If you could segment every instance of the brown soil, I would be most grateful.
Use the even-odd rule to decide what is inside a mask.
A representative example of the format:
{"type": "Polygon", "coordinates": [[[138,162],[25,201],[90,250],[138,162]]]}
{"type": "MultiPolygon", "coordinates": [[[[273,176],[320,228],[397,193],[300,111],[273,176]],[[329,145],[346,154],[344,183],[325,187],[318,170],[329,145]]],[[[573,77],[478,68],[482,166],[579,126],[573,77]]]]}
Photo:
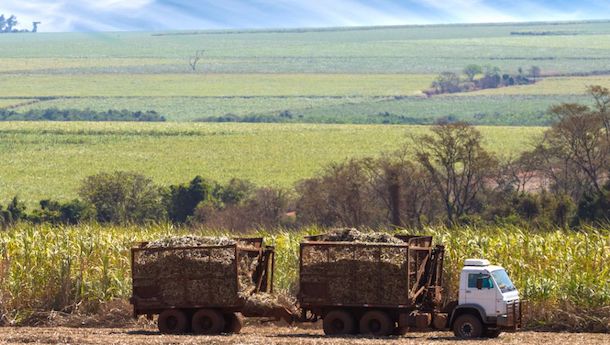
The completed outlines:
{"type": "Polygon", "coordinates": [[[377,339],[358,337],[339,338],[335,337],[325,337],[318,328],[281,327],[270,325],[251,324],[245,327],[240,335],[212,336],[201,336],[183,335],[179,336],[161,335],[153,328],[65,328],[61,327],[53,328],[10,327],[0,328],[0,344],[98,344],[102,345],[117,344],[144,344],[148,345],[165,344],[205,344],[214,345],[237,344],[262,344],[266,345],[287,344],[327,344],[331,345],[348,344],[362,344],[371,345],[394,344],[400,345],[413,344],[459,344],[463,345],[478,344],[599,344],[610,344],[610,334],[566,333],[545,333],[529,332],[505,333],[496,339],[468,341],[458,341],[449,332],[417,333],[411,333],[406,336],[377,339]]]}

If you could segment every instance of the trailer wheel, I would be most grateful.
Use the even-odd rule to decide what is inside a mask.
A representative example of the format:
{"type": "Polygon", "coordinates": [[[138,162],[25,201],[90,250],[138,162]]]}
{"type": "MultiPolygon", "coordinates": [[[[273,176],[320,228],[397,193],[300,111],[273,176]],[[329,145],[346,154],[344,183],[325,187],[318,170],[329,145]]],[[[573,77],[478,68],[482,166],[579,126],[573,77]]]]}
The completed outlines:
{"type": "Polygon", "coordinates": [[[463,314],[458,317],[455,321],[453,327],[454,335],[459,338],[477,338],[482,337],[483,333],[483,325],[479,318],[471,314],[463,314]]]}
{"type": "Polygon", "coordinates": [[[223,332],[225,328],[225,320],[223,315],[219,312],[215,310],[211,309],[200,309],[193,315],[192,320],[192,329],[194,333],[199,334],[206,334],[210,335],[215,334],[219,334],[223,332]]]}
{"type": "Polygon", "coordinates": [[[188,322],[186,314],[182,311],[177,309],[169,309],[163,311],[159,314],[158,321],[158,327],[160,332],[166,334],[178,334],[186,332],[188,322]]]}
{"type": "Polygon", "coordinates": [[[349,313],[345,311],[341,310],[333,310],[326,315],[323,319],[323,330],[326,335],[336,335],[353,334],[355,331],[355,322],[353,316],[349,313]]]}
{"type": "Polygon", "coordinates": [[[241,314],[242,313],[229,313],[231,314],[226,314],[224,315],[225,321],[224,333],[226,333],[239,334],[243,326],[244,318],[241,314]]]}
{"type": "Polygon", "coordinates": [[[386,312],[380,311],[374,310],[376,311],[369,311],[364,314],[360,320],[359,324],[361,333],[366,335],[381,336],[386,336],[391,334],[395,330],[395,325],[392,321],[390,317],[386,312]]]}

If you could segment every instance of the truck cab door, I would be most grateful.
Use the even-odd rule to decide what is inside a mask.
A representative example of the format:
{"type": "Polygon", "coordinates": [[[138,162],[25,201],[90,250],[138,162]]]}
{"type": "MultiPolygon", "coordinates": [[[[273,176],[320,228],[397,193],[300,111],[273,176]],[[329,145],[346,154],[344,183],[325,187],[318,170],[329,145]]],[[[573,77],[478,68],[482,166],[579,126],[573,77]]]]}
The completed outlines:
{"type": "Polygon", "coordinates": [[[486,316],[496,316],[496,289],[494,286],[493,280],[489,273],[479,272],[481,273],[468,273],[468,283],[465,292],[465,302],[469,304],[475,304],[480,306],[484,309],[486,316]]]}

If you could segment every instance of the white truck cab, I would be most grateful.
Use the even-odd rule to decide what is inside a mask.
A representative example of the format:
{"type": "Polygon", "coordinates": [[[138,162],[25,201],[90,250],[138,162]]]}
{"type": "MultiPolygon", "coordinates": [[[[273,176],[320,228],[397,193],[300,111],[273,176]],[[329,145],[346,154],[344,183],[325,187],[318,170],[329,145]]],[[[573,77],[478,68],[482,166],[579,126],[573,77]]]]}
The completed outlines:
{"type": "Polygon", "coordinates": [[[521,325],[521,313],[519,293],[503,267],[490,264],[489,260],[479,259],[466,259],[460,275],[459,296],[457,305],[452,316],[452,323],[454,332],[461,337],[498,336],[502,330],[517,330],[521,325]]]}

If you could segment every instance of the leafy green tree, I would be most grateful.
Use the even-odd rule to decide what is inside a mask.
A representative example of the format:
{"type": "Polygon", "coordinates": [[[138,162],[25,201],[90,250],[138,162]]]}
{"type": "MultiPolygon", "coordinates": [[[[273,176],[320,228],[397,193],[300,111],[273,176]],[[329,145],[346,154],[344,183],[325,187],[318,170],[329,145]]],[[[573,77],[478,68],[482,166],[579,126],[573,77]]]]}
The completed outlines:
{"type": "Polygon", "coordinates": [[[101,222],[122,223],[142,223],[160,221],[164,219],[166,214],[162,199],[161,190],[151,179],[136,173],[120,171],[112,173],[102,173],[87,177],[82,183],[79,193],[83,199],[94,206],[97,214],[97,220],[101,222]]]}
{"type": "Polygon", "coordinates": [[[7,207],[7,211],[11,213],[12,221],[15,222],[24,219],[26,215],[26,208],[25,203],[21,202],[17,196],[15,196],[8,205],[7,207]]]}
{"type": "Polygon", "coordinates": [[[474,81],[474,77],[477,75],[482,73],[483,71],[481,66],[474,64],[470,64],[464,68],[463,73],[467,76],[469,81],[474,81]]]}
{"type": "Polygon", "coordinates": [[[453,93],[461,91],[460,84],[460,80],[459,76],[455,73],[451,72],[442,72],[436,79],[432,84],[432,86],[436,91],[438,93],[453,93]]]}
{"type": "Polygon", "coordinates": [[[26,219],[26,207],[24,203],[20,201],[16,195],[7,206],[5,210],[0,204],[0,226],[3,228],[21,220],[26,219]]]}
{"type": "Polygon", "coordinates": [[[95,216],[95,210],[93,206],[87,203],[77,199],[63,203],[56,201],[47,199],[39,201],[40,208],[33,211],[28,217],[29,220],[35,223],[72,224],[77,224],[84,221],[94,220],[95,216]]]}
{"type": "Polygon", "coordinates": [[[255,185],[251,181],[236,178],[232,178],[227,185],[223,186],[219,186],[220,188],[215,192],[215,196],[225,205],[235,205],[248,198],[253,194],[255,189],[255,185]]]}
{"type": "Polygon", "coordinates": [[[213,199],[214,190],[217,188],[215,183],[204,179],[200,176],[197,176],[187,184],[175,185],[170,186],[164,198],[169,219],[173,222],[178,223],[183,223],[187,221],[189,217],[193,215],[195,209],[201,202],[213,199]]]}
{"type": "Polygon", "coordinates": [[[491,88],[496,88],[500,86],[502,82],[501,70],[497,67],[493,66],[486,66],[484,70],[484,74],[482,78],[478,81],[479,87],[484,89],[491,88]]]}

